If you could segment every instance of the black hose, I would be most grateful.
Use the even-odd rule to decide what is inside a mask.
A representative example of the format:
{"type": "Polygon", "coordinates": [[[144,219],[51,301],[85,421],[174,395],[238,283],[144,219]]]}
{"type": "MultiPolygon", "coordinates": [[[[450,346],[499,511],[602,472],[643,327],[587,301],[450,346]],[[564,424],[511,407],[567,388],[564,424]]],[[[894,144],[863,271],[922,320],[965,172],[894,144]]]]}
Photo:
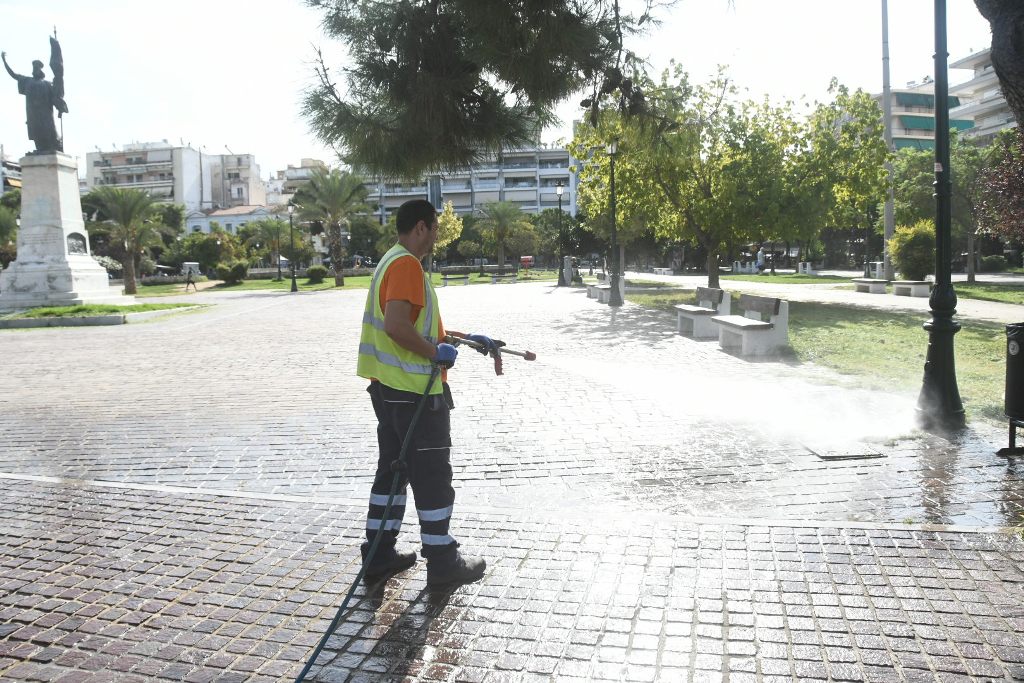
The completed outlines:
{"type": "MultiPolygon", "coordinates": [[[[366,569],[371,564],[383,533],[377,533],[365,557],[354,581],[331,623],[294,683],[301,683],[322,651],[327,641],[341,623],[347,607],[365,573],[366,569]]],[[[426,388],[419,401],[402,444],[398,460],[392,466],[394,473],[392,485],[381,519],[387,521],[404,468],[407,451],[412,435],[428,399],[431,389],[439,374],[441,365],[434,363],[426,388]]]]}

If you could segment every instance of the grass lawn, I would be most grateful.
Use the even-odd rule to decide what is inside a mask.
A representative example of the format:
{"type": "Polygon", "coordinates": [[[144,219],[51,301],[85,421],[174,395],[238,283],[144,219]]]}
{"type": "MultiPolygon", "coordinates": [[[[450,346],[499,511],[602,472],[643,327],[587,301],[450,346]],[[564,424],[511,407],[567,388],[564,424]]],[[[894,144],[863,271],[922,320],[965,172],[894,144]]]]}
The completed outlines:
{"type": "Polygon", "coordinates": [[[1008,303],[1024,304],[1024,285],[984,283],[977,283],[971,284],[960,282],[954,282],[954,288],[958,297],[1008,303]]]}
{"type": "Polygon", "coordinates": [[[57,307],[39,307],[16,313],[3,316],[5,318],[52,318],[75,317],[88,317],[122,313],[134,313],[158,310],[165,310],[192,306],[192,304],[138,304],[126,306],[94,304],[57,307]]]}
{"type": "Polygon", "coordinates": [[[849,283],[849,278],[837,276],[819,275],[783,274],[770,275],[767,270],[764,275],[746,274],[721,274],[719,280],[761,282],[776,284],[806,284],[849,283]]]}
{"type": "MultiPolygon", "coordinates": [[[[810,362],[859,378],[863,385],[874,388],[916,391],[921,385],[928,338],[922,327],[925,317],[919,314],[855,308],[840,305],[790,301],[789,335],[794,357],[799,362],[810,362]]],[[[1005,325],[962,320],[963,329],[955,336],[955,357],[958,385],[969,419],[984,419],[1003,423],[1003,396],[1005,377],[1005,325]]],[[[631,295],[627,293],[627,299],[645,307],[670,311],[676,303],[694,303],[694,294],[661,294],[631,295]]]]}

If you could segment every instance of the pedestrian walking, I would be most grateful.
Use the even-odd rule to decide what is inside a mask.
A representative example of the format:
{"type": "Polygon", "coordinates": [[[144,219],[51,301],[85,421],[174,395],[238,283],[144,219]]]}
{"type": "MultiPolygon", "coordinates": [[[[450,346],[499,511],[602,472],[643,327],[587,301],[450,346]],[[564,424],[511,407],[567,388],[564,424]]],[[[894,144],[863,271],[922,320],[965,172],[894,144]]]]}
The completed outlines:
{"type": "Polygon", "coordinates": [[[197,292],[197,287],[193,277],[192,269],[188,269],[186,277],[185,290],[186,294],[190,285],[191,285],[194,291],[197,292]]]}
{"type": "Polygon", "coordinates": [[[365,542],[361,545],[364,564],[375,537],[382,534],[375,556],[365,568],[367,576],[373,577],[405,569],[416,562],[415,551],[397,551],[396,544],[405,510],[407,486],[411,485],[420,526],[421,554],[427,562],[427,583],[433,586],[474,581],[483,576],[486,566],[484,559],[463,554],[449,529],[455,496],[450,459],[450,410],[454,407],[447,381],[447,368],[453,364],[458,353],[453,345],[442,342],[446,334],[480,343],[485,354],[496,346],[488,336],[445,330],[434,289],[420,261],[431,252],[439,234],[436,208],[427,200],[410,200],[401,205],[396,215],[397,243],[382,257],[372,277],[365,306],[358,358],[357,375],[370,380],[368,390],[377,421],[379,458],[370,496],[365,542]],[[394,476],[391,464],[397,460],[432,371],[432,363],[442,364],[441,382],[434,384],[409,440],[407,462],[388,519],[382,519],[394,476]]]}

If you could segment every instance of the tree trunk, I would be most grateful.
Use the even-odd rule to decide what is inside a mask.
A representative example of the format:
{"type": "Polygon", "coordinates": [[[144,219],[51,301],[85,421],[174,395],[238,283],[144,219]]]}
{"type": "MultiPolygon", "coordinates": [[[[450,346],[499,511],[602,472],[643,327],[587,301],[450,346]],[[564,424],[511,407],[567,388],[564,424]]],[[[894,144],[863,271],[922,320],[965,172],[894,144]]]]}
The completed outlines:
{"type": "Polygon", "coordinates": [[[345,253],[342,242],[340,224],[330,226],[329,245],[329,250],[332,262],[335,272],[335,286],[340,287],[344,286],[344,278],[342,272],[345,253]]]}
{"type": "Polygon", "coordinates": [[[991,56],[994,70],[998,78],[1002,92],[1006,99],[1018,122],[1024,122],[1024,4],[1018,0],[974,0],[981,15],[990,23],[992,34],[991,56]]]}
{"type": "Polygon", "coordinates": [[[967,237],[967,283],[974,283],[976,280],[976,258],[975,254],[976,248],[976,240],[974,230],[969,230],[967,237]]]}
{"type": "Polygon", "coordinates": [[[708,248],[706,264],[708,275],[708,288],[720,288],[718,260],[718,248],[708,248]]]}
{"type": "Polygon", "coordinates": [[[130,253],[122,260],[123,272],[123,277],[124,283],[123,287],[125,295],[135,295],[137,291],[134,259],[130,253]]]}

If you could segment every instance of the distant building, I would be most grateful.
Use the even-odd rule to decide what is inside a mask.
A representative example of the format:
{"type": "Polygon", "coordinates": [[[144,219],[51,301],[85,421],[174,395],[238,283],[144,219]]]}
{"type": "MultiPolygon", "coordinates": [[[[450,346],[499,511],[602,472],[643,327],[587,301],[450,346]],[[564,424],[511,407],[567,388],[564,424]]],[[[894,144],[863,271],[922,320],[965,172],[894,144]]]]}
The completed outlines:
{"type": "Polygon", "coordinates": [[[223,154],[221,155],[204,155],[204,163],[209,170],[211,190],[210,195],[212,206],[225,208],[238,206],[267,205],[266,187],[260,176],[260,170],[253,154],[223,154]]]}
{"type": "Polygon", "coordinates": [[[186,213],[245,205],[263,205],[266,201],[266,193],[254,156],[247,154],[208,155],[189,146],[176,146],[163,141],[126,144],[122,150],[89,152],[86,156],[86,169],[82,184],[83,193],[101,186],[116,186],[143,190],[158,200],[185,205],[186,213]]]}
{"type": "Polygon", "coordinates": [[[328,169],[327,164],[320,160],[308,158],[302,158],[298,167],[290,165],[284,170],[278,170],[271,178],[266,181],[266,205],[270,207],[278,207],[285,206],[290,202],[298,188],[309,181],[314,171],[328,169]]]}
{"type": "MultiPolygon", "coordinates": [[[[911,83],[904,89],[891,89],[892,117],[891,115],[893,144],[896,151],[903,148],[934,149],[935,131],[935,107],[934,84],[930,79],[921,84],[911,83]]],[[[962,131],[971,129],[975,123],[969,118],[960,118],[950,115],[950,127],[962,131]]],[[[948,99],[950,110],[960,105],[959,98],[951,95],[948,99]]],[[[882,101],[882,94],[872,95],[881,107],[882,101]]]]}
{"type": "Polygon", "coordinates": [[[1015,128],[1018,124],[1000,88],[998,79],[993,68],[990,49],[986,49],[949,64],[951,69],[973,70],[973,76],[965,82],[950,88],[950,92],[959,96],[960,105],[950,112],[951,117],[973,119],[974,125],[971,129],[964,131],[964,137],[988,144],[999,131],[1009,128],[1015,128]]]}
{"type": "Polygon", "coordinates": [[[186,232],[191,233],[211,233],[211,223],[216,222],[226,233],[237,234],[240,229],[248,223],[276,216],[265,206],[242,205],[233,207],[206,211],[191,211],[186,213],[185,220],[186,232]]]}
{"type": "Polygon", "coordinates": [[[2,145],[0,145],[0,194],[16,189],[21,190],[21,169],[20,164],[9,158],[4,154],[2,145]]]}
{"type": "Polygon", "coordinates": [[[561,204],[565,212],[575,216],[577,208],[576,198],[577,176],[569,170],[574,162],[565,147],[539,145],[535,147],[508,151],[488,158],[465,171],[407,181],[386,178],[365,183],[369,192],[368,201],[377,204],[376,215],[382,223],[406,200],[421,198],[439,202],[438,207],[451,200],[456,212],[463,215],[472,213],[486,203],[505,201],[518,205],[524,212],[533,214],[559,205],[556,187],[559,183],[564,187],[561,204]]]}

